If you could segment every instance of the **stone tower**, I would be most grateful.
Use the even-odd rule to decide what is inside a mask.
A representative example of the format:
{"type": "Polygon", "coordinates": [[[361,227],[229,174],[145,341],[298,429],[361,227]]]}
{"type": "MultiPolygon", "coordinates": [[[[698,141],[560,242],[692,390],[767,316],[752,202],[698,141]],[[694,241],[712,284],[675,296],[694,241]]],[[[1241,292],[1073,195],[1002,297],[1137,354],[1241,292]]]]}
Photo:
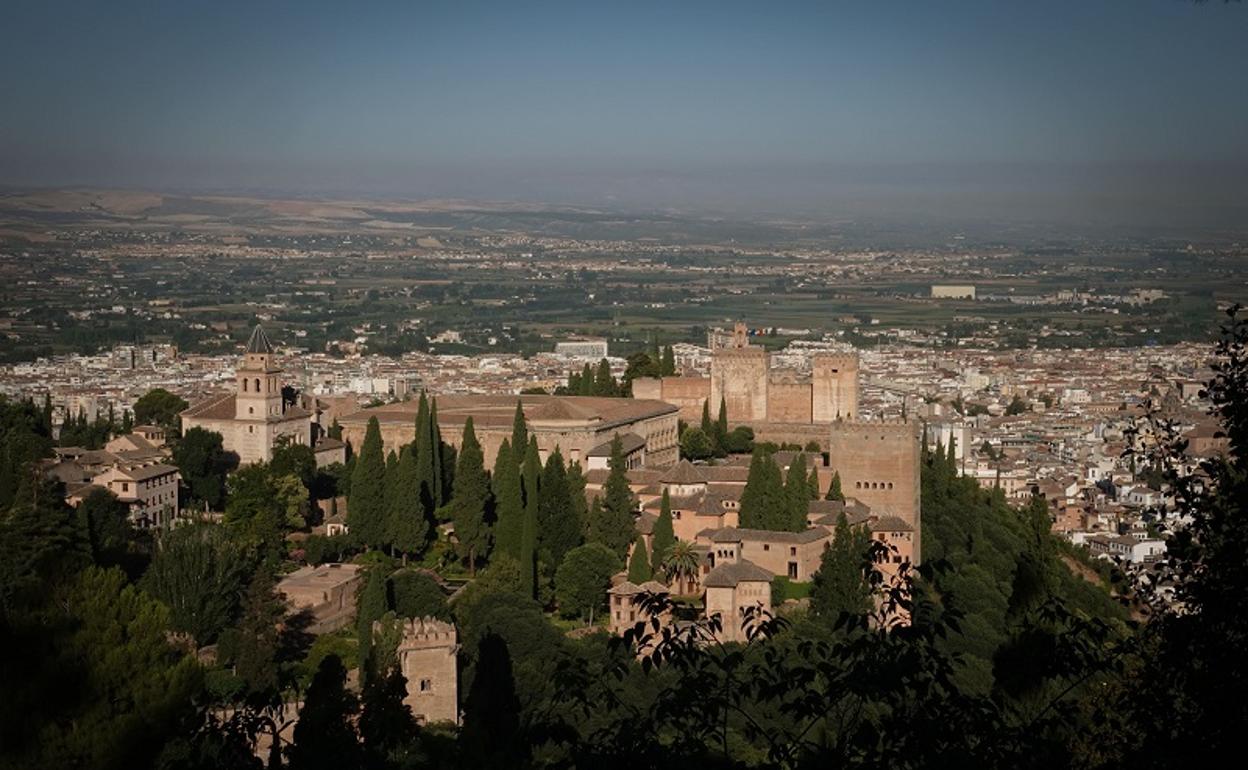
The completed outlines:
{"type": "Polygon", "coordinates": [[[402,638],[396,650],[400,668],[407,681],[407,696],[404,701],[411,709],[418,723],[450,722],[459,725],[457,653],[459,649],[456,628],[451,624],[429,617],[409,620],[403,625],[402,638]]]}
{"type": "Polygon", "coordinates": [[[715,350],[712,355],[710,406],[714,415],[722,398],[726,406],[729,421],[734,424],[764,421],[768,419],[768,397],[770,356],[762,347],[748,346],[715,350]]]}
{"type": "Polygon", "coordinates": [[[283,371],[277,366],[273,347],[261,326],[257,325],[248,340],[243,363],[236,371],[236,419],[264,421],[268,418],[280,416],[283,411],[280,376],[283,371]]]}
{"type": "Polygon", "coordinates": [[[857,353],[819,353],[812,357],[812,422],[819,423],[832,422],[838,419],[852,419],[858,415],[859,382],[859,362],[857,353]]]}
{"type": "Polygon", "coordinates": [[[915,564],[921,561],[921,531],[920,474],[921,458],[919,425],[917,421],[874,421],[840,420],[830,424],[829,447],[830,471],[840,474],[842,491],[847,498],[855,498],[871,507],[872,514],[896,516],[913,525],[915,538],[913,550],[915,564]]]}

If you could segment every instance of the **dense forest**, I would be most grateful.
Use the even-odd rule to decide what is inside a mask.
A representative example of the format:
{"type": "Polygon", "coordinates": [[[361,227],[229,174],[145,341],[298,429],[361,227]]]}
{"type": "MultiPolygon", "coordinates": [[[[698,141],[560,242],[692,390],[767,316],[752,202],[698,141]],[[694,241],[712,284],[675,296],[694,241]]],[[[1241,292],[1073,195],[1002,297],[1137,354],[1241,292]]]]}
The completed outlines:
{"type": "MultiPolygon", "coordinates": [[[[1184,475],[1183,442],[1163,419],[1151,422],[1152,452],[1188,524],[1170,535],[1170,557],[1160,567],[1175,583],[1183,612],[1157,611],[1148,594],[1089,564],[1051,535],[1043,500],[1018,508],[956,473],[945,450],[924,453],[922,480],[924,565],[889,578],[875,568],[880,548],[842,522],[815,578],[808,608],[753,616],[749,644],[718,644],[713,619],[660,630],[643,623],[617,639],[588,626],[606,577],[627,565],[634,505],[617,446],[604,492],[586,506],[582,470],[554,453],[541,464],[521,413],[495,467],[486,469],[470,423],[457,453],[438,434],[435,401],[421,402],[414,443],[384,457],[376,424],[347,466],[317,470],[305,447],[284,446],[272,462],[235,470],[211,433],[188,431],[173,449],[192,499],[224,513],[222,523],[193,523],[165,532],[134,532],[114,497],[94,494],[75,509],[34,467],[54,446],[47,409],[30,401],[0,401],[0,679],[0,766],[120,768],[835,767],[1171,767],[1217,760],[1248,721],[1242,698],[1248,623],[1238,605],[1248,586],[1248,322],[1231,315],[1208,392],[1230,441],[1231,454],[1184,475]],[[462,725],[418,725],[402,701],[406,685],[394,659],[393,620],[426,615],[453,620],[460,632],[462,725]],[[367,567],[355,627],[315,637],[278,601],[274,583],[295,565],[348,558],[367,567]],[[290,537],[318,519],[319,500],[347,494],[351,537],[290,537]],[[287,720],[282,703],[302,701],[301,719],[287,740],[270,740],[287,720]],[[434,575],[455,574],[468,583],[451,602],[434,575]]],[[[681,569],[688,545],[658,537],[651,551],[626,566],[638,577],[681,569]]],[[[756,473],[774,488],[811,491],[805,478],[781,482],[762,450],[756,473]]],[[[647,602],[687,617],[688,599],[653,596],[647,602]]],[[[794,526],[783,505],[757,514],[780,529],[794,526]]]]}

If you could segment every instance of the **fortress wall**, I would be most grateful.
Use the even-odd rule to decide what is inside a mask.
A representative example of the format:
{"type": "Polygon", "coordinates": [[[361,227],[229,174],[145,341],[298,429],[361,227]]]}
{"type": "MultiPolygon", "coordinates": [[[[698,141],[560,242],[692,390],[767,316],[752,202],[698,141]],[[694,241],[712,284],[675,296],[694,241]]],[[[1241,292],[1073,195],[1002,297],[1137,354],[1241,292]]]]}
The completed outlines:
{"type": "Polygon", "coordinates": [[[916,564],[921,560],[920,454],[918,422],[869,422],[841,421],[831,424],[829,440],[830,470],[840,474],[842,490],[847,497],[854,497],[869,505],[874,513],[897,516],[913,525],[916,532],[914,555],[916,564]]]}
{"type": "MultiPolygon", "coordinates": [[[[703,406],[711,397],[711,379],[702,377],[664,377],[661,381],[661,395],[654,398],[677,406],[680,410],[680,419],[691,424],[700,423],[703,406]]],[[[712,420],[717,416],[718,401],[709,403],[712,420]]],[[[634,398],[644,398],[638,395],[634,389],[634,398]]]]}
{"type": "Polygon", "coordinates": [[[811,402],[812,394],[811,385],[806,383],[783,383],[771,381],[768,386],[767,421],[785,422],[810,423],[812,417],[811,402]]]}

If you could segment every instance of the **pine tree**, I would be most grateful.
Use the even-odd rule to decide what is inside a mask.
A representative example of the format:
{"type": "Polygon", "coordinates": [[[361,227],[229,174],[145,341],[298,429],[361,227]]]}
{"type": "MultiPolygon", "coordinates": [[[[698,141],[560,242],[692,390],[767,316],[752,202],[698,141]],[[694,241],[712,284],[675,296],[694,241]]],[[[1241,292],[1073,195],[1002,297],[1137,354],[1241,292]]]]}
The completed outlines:
{"type": "Polygon", "coordinates": [[[845,498],[842,489],[842,483],[839,471],[834,472],[827,492],[824,499],[830,501],[844,501],[845,498]]]}
{"type": "Polygon", "coordinates": [[[382,618],[389,609],[386,571],[379,565],[368,570],[364,584],[357,598],[357,621],[356,625],[361,676],[367,672],[367,662],[371,657],[373,642],[373,624],[382,618]]]}
{"type": "Polygon", "coordinates": [[[523,410],[521,401],[517,400],[514,414],[511,440],[510,444],[515,462],[518,466],[523,463],[529,442],[526,419],[523,410]]]}
{"type": "Polygon", "coordinates": [[[522,582],[528,596],[536,597],[537,538],[538,534],[538,508],[540,500],[540,482],[542,470],[535,436],[530,438],[524,457],[522,476],[522,486],[524,497],[524,517],[521,532],[520,562],[522,582]]]}
{"type": "Polygon", "coordinates": [[[809,500],[819,500],[820,496],[819,491],[819,486],[818,469],[816,465],[812,465],[807,482],[809,491],[809,500]]]}
{"type": "Polygon", "coordinates": [[[403,447],[399,457],[396,470],[392,475],[388,474],[388,483],[393,496],[386,523],[386,540],[392,551],[403,554],[405,563],[408,556],[417,556],[424,551],[430,530],[429,523],[420,500],[419,469],[411,445],[403,447]]]}
{"type": "Polygon", "coordinates": [[[467,558],[470,573],[474,575],[478,558],[485,556],[489,548],[491,533],[487,517],[491,501],[490,481],[485,469],[482,449],[475,435],[473,420],[470,415],[465,423],[451,499],[448,504],[462,558],[467,558]]]}
{"type": "Polygon", "coordinates": [[[628,483],[627,471],[620,437],[617,433],[612,440],[608,479],[604,486],[601,505],[590,512],[589,540],[599,542],[611,549],[618,557],[623,558],[636,533],[634,518],[636,500],[628,483]]]}
{"type": "Polygon", "coordinates": [[[519,561],[524,519],[523,493],[519,465],[514,458],[509,441],[505,437],[497,454],[491,481],[494,500],[495,524],[494,522],[495,552],[505,554],[519,561]]]}
{"type": "Polygon", "coordinates": [[[805,469],[805,455],[798,452],[789,467],[784,490],[787,513],[784,529],[796,532],[804,531],[807,527],[807,514],[809,506],[810,492],[805,469]]]}
{"type": "Polygon", "coordinates": [[[652,551],[650,561],[652,568],[657,571],[665,561],[672,546],[676,540],[673,528],[673,518],[671,508],[669,491],[665,488],[661,500],[660,513],[653,527],[651,541],[652,551]]]}
{"type": "Polygon", "coordinates": [[[295,770],[343,770],[360,768],[362,764],[361,750],[352,724],[359,707],[356,698],[346,687],[347,672],[338,656],[332,654],[323,658],[310,685],[293,734],[293,743],[289,750],[290,769],[295,770]]]}
{"type": "Polygon", "coordinates": [[[547,575],[552,575],[566,553],[581,544],[580,523],[572,506],[566,471],[561,453],[557,446],[547,459],[539,484],[539,503],[537,511],[537,547],[540,561],[546,565],[547,575]]]}
{"type": "Polygon", "coordinates": [[[652,575],[651,565],[646,553],[645,542],[639,534],[634,543],[632,552],[628,564],[628,580],[633,583],[639,585],[651,579],[652,575]]]}
{"type": "Polygon", "coordinates": [[[385,516],[385,468],[379,423],[376,417],[370,417],[367,427],[364,440],[352,474],[351,493],[348,499],[348,525],[353,538],[368,547],[381,546],[385,516]]]}

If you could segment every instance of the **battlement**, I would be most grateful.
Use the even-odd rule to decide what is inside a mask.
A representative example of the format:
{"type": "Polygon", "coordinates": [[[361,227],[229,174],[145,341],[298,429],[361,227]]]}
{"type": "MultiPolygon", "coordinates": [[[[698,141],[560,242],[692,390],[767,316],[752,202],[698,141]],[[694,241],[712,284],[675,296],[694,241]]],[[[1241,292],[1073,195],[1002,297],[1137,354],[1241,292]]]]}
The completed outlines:
{"type": "Polygon", "coordinates": [[[855,352],[845,352],[841,353],[833,352],[821,352],[815,354],[811,357],[812,367],[818,368],[831,366],[832,367],[857,369],[859,365],[859,355],[855,352]]]}
{"type": "Polygon", "coordinates": [[[855,418],[838,420],[831,423],[830,427],[833,437],[860,438],[866,440],[871,440],[877,437],[881,440],[890,441],[904,440],[909,441],[917,441],[920,434],[920,426],[917,421],[892,418],[868,420],[855,418]]]}
{"type": "Polygon", "coordinates": [[[746,346],[738,348],[724,348],[714,351],[713,358],[723,360],[728,359],[747,360],[766,359],[769,355],[764,348],[756,346],[746,346]]]}
{"type": "Polygon", "coordinates": [[[425,649],[429,648],[450,647],[457,645],[457,631],[454,625],[432,617],[424,617],[409,620],[403,623],[402,630],[402,638],[399,646],[399,650],[425,649]]]}

